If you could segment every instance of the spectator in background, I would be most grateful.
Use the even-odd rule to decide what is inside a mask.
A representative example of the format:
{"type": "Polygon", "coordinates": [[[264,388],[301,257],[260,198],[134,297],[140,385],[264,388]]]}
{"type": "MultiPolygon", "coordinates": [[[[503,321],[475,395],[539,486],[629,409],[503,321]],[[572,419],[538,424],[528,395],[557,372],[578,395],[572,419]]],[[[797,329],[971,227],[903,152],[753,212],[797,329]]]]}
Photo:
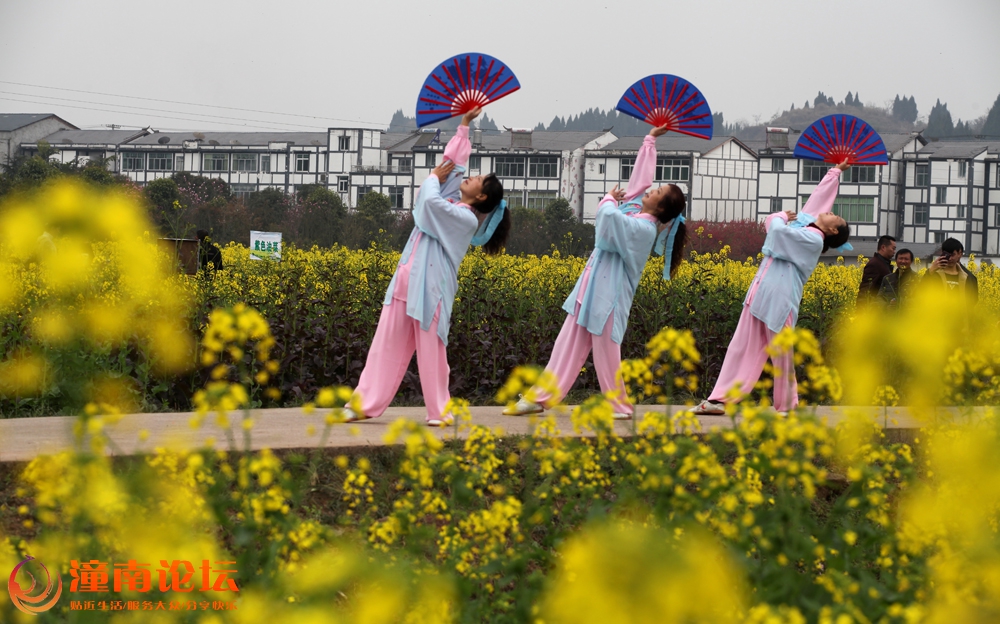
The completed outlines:
{"type": "Polygon", "coordinates": [[[901,249],[896,252],[895,258],[896,262],[896,271],[885,277],[879,290],[879,298],[890,307],[898,309],[908,297],[909,291],[914,284],[916,275],[911,268],[913,260],[913,253],[908,249],[901,249]]]}
{"type": "Polygon", "coordinates": [[[884,278],[892,273],[891,261],[896,250],[896,239],[888,235],[883,235],[878,239],[876,252],[864,268],[857,299],[857,305],[866,304],[873,300],[880,290],[884,278]]]}
{"type": "Polygon", "coordinates": [[[946,293],[957,296],[963,299],[969,309],[978,302],[978,280],[960,261],[964,252],[964,248],[961,242],[953,238],[949,238],[944,241],[941,248],[941,252],[929,265],[928,270],[922,279],[921,283],[937,288],[946,293]]]}
{"type": "Polygon", "coordinates": [[[212,270],[223,270],[223,265],[222,256],[220,248],[212,240],[207,230],[200,229],[195,233],[198,240],[198,266],[199,270],[205,269],[212,270]]]}

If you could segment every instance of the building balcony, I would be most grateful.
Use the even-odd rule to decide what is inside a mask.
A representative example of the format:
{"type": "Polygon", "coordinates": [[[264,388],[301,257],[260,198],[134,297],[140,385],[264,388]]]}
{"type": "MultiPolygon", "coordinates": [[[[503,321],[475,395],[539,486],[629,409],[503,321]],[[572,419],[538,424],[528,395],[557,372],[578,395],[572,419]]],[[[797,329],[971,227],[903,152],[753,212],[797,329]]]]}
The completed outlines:
{"type": "Polygon", "coordinates": [[[351,170],[352,173],[367,174],[413,174],[413,165],[354,165],[351,170]]]}

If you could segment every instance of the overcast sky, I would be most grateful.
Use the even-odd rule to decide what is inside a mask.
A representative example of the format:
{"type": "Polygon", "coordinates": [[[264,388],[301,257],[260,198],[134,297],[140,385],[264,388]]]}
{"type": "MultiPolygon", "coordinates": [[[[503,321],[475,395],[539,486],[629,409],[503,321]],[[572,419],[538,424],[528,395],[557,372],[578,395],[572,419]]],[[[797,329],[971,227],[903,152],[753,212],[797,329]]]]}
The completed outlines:
{"type": "Polygon", "coordinates": [[[399,107],[412,117],[419,88],[430,70],[445,58],[461,52],[483,52],[501,59],[517,74],[523,89],[489,107],[487,113],[505,126],[527,127],[595,107],[612,108],[628,85],[651,73],[672,73],[688,79],[703,91],[713,111],[722,111],[727,121],[765,119],[794,102],[797,108],[821,90],[841,101],[849,90],[858,92],[865,103],[883,104],[897,94],[914,95],[922,117],[940,97],[955,118],[973,119],[986,113],[1000,92],[1000,0],[844,0],[836,3],[789,0],[672,2],[665,0],[505,0],[501,2],[437,2],[357,0],[234,1],[0,0],[0,112],[52,112],[83,128],[113,123],[169,129],[323,129],[332,126],[384,127],[399,107]],[[248,112],[179,103],[260,110],[248,112]]]}

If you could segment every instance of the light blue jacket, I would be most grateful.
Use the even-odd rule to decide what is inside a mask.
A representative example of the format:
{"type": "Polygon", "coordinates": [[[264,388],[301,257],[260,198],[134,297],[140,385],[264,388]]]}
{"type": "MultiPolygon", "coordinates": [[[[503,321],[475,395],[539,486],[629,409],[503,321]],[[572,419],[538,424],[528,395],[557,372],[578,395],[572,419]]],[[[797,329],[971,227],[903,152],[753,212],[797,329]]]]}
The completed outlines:
{"type": "Polygon", "coordinates": [[[765,257],[754,279],[759,285],[751,298],[753,283],[743,304],[750,304],[750,312],[775,333],[782,330],[791,313],[791,325],[796,323],[805,283],[817,265],[823,246],[823,235],[817,229],[790,227],[782,218],[772,218],[762,251],[765,257]]]}
{"type": "MultiPolygon", "coordinates": [[[[460,198],[459,189],[464,171],[456,167],[442,188],[436,176],[430,175],[421,187],[413,214],[415,226],[401,255],[400,266],[408,263],[418,231],[422,234],[411,269],[407,291],[406,314],[419,322],[422,330],[429,330],[439,303],[441,307],[437,332],[443,343],[447,346],[452,309],[458,286],[457,270],[479,225],[478,217],[467,206],[447,200],[460,198]]],[[[384,306],[391,303],[397,277],[394,273],[383,302],[384,306]]]]}
{"type": "Polygon", "coordinates": [[[795,222],[788,224],[784,213],[774,213],[767,218],[766,226],[768,231],[762,251],[765,258],[761,264],[744,301],[744,305],[750,305],[750,313],[775,333],[780,332],[791,314],[791,325],[796,325],[805,282],[809,279],[817,264],[824,245],[824,236],[818,229],[806,227],[821,214],[831,212],[839,189],[840,169],[832,168],[810,196],[795,222]],[[753,286],[759,282],[755,293],[753,286]]]}
{"type": "MultiPolygon", "coordinates": [[[[605,201],[600,204],[596,218],[595,247],[587,264],[590,269],[590,275],[577,318],[577,324],[585,327],[591,334],[601,335],[610,314],[615,314],[611,339],[619,345],[623,340],[634,295],[657,234],[657,226],[648,220],[627,215],[622,212],[615,201],[605,201]]],[[[585,269],[562,308],[570,315],[574,312],[585,269]]]]}

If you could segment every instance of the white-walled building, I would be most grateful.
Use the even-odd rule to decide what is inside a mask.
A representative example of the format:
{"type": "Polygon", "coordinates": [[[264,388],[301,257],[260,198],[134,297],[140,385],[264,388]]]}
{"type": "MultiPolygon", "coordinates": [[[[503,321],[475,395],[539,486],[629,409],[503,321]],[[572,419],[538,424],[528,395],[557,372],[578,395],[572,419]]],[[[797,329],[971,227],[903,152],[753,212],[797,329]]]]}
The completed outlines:
{"type": "MultiPolygon", "coordinates": [[[[182,171],[226,181],[239,197],[270,187],[291,194],[301,185],[320,185],[338,193],[348,206],[357,206],[367,192],[381,192],[389,197],[394,210],[412,210],[415,192],[440,160],[451,132],[428,130],[392,134],[373,129],[331,128],[324,132],[157,132],[153,130],[80,130],[54,115],[0,115],[0,155],[0,160],[37,150],[42,139],[56,150],[51,158],[66,163],[105,158],[110,168],[141,184],[182,171]]],[[[900,246],[930,247],[951,236],[963,242],[968,253],[1000,257],[1000,142],[945,140],[928,143],[920,134],[881,134],[889,156],[888,166],[854,166],[843,175],[834,211],[847,219],[861,246],[886,233],[897,237],[900,246]]],[[[687,217],[707,220],[762,219],[775,210],[799,210],[831,165],[792,157],[796,133],[769,133],[767,141],[758,144],[725,137],[703,140],[672,134],[658,138],[655,183],[676,182],[688,196],[687,217]]],[[[556,197],[566,198],[579,218],[592,223],[600,198],[615,185],[625,188],[643,137],[616,137],[612,132],[473,131],[470,175],[494,173],[502,180],[509,205],[540,209],[556,197]]]]}
{"type": "Polygon", "coordinates": [[[929,143],[909,158],[906,163],[904,205],[901,240],[905,242],[939,243],[949,237],[961,241],[967,253],[993,256],[1000,255],[1000,221],[997,213],[1000,208],[1000,175],[997,171],[1000,157],[1000,142],[983,142],[971,140],[942,140],[929,143]]]}
{"type": "MultiPolygon", "coordinates": [[[[884,234],[900,237],[904,163],[927,143],[920,134],[899,134],[887,133],[881,135],[887,151],[889,165],[860,165],[849,168],[841,177],[840,190],[832,211],[845,218],[851,227],[853,237],[873,239],[884,234]]],[[[760,169],[756,218],[761,219],[774,212],[785,210],[799,210],[828,171],[833,165],[819,161],[793,158],[793,150],[799,133],[773,133],[768,137],[769,145],[759,149],[760,169]]]]}
{"type": "MultiPolygon", "coordinates": [[[[506,200],[511,208],[521,206],[540,209],[555,198],[566,198],[575,214],[580,215],[584,204],[584,166],[587,152],[607,146],[618,138],[610,132],[577,132],[515,131],[473,131],[470,136],[472,149],[468,168],[470,175],[495,173],[503,184],[506,200]]],[[[411,209],[416,192],[435,166],[441,162],[445,146],[454,133],[450,131],[422,130],[407,135],[386,148],[387,160],[381,171],[368,171],[355,182],[364,187],[359,193],[378,191],[389,196],[394,208],[411,209]]]]}
{"type": "MultiPolygon", "coordinates": [[[[88,161],[105,159],[116,172],[118,168],[120,146],[151,133],[150,129],[138,130],[60,130],[43,138],[57,151],[49,159],[62,163],[76,162],[84,166],[88,161]]],[[[26,147],[25,152],[35,149],[34,143],[30,148],[26,147]]]]}
{"type": "MultiPolygon", "coordinates": [[[[688,199],[686,214],[690,219],[727,220],[751,219],[756,217],[758,160],[753,151],[735,137],[717,137],[707,140],[673,134],[668,134],[657,138],[657,164],[653,184],[676,183],[684,192],[688,199]]],[[[595,218],[600,199],[615,186],[627,188],[629,178],[644,137],[624,137],[600,149],[588,150],[586,154],[583,219],[591,223],[595,218]]]]}
{"type": "Polygon", "coordinates": [[[0,165],[6,165],[15,157],[21,153],[20,146],[24,143],[34,143],[62,129],[77,130],[76,126],[67,122],[54,114],[36,114],[0,113],[0,165]]]}

